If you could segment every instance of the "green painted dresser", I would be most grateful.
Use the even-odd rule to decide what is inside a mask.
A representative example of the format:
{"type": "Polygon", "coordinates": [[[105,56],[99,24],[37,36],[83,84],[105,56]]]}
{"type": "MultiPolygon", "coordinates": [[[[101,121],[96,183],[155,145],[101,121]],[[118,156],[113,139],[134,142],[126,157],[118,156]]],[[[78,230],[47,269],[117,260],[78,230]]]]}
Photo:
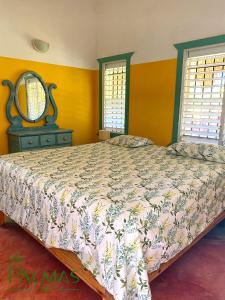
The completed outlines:
{"type": "Polygon", "coordinates": [[[10,80],[5,80],[2,82],[4,86],[9,86],[10,92],[6,108],[6,116],[10,123],[10,126],[7,131],[8,135],[9,153],[37,150],[58,147],[72,146],[72,134],[73,130],[69,129],[62,129],[55,123],[58,115],[58,110],[51,90],[56,89],[56,85],[52,83],[47,86],[41,76],[33,71],[27,71],[20,76],[15,85],[10,80]],[[35,126],[24,126],[24,122],[35,123],[35,126]],[[42,121],[43,125],[38,127],[37,125],[38,121],[42,121]],[[15,111],[18,113],[15,115],[15,111]]]}
{"type": "Polygon", "coordinates": [[[15,152],[28,151],[42,149],[59,147],[72,146],[72,130],[59,128],[57,129],[35,130],[33,127],[31,130],[27,129],[22,131],[12,131],[8,132],[9,152],[11,153],[15,152]]]}

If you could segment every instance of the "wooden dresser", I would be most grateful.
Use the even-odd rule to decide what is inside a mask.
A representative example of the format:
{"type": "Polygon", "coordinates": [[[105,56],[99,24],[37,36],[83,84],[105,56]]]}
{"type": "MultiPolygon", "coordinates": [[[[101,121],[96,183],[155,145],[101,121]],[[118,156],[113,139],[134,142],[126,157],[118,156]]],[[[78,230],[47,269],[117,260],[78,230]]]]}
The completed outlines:
{"type": "Polygon", "coordinates": [[[3,85],[9,87],[10,93],[6,108],[6,115],[10,123],[10,126],[7,131],[8,135],[9,151],[10,153],[27,151],[59,147],[72,146],[72,134],[73,130],[69,129],[62,129],[55,123],[58,115],[58,110],[51,91],[56,88],[56,84],[49,84],[48,87],[39,74],[32,71],[27,71],[20,76],[15,85],[10,80],[4,80],[3,85]],[[35,123],[35,126],[23,126],[26,122],[31,123],[35,123]],[[36,126],[39,121],[42,121],[43,126],[36,126]],[[15,116],[15,110],[17,113],[15,116]]]}
{"type": "Polygon", "coordinates": [[[11,153],[15,152],[28,151],[42,149],[60,147],[68,146],[72,146],[72,130],[66,129],[57,129],[35,130],[33,127],[32,130],[27,129],[22,131],[12,131],[8,133],[9,148],[9,152],[11,153]]]}

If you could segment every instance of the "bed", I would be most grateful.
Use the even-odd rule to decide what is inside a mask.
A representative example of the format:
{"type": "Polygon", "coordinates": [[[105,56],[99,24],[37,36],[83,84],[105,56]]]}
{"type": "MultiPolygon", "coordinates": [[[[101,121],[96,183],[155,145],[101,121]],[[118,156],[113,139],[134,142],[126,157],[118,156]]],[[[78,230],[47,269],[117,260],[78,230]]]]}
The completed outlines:
{"type": "Polygon", "coordinates": [[[166,148],[153,145],[136,148],[120,147],[103,142],[99,143],[56,149],[17,153],[0,157],[0,211],[12,219],[42,244],[54,255],[71,269],[105,299],[126,300],[140,299],[145,300],[151,299],[149,282],[156,277],[213,227],[225,217],[224,209],[225,203],[225,169],[223,164],[167,154],[166,148]]]}

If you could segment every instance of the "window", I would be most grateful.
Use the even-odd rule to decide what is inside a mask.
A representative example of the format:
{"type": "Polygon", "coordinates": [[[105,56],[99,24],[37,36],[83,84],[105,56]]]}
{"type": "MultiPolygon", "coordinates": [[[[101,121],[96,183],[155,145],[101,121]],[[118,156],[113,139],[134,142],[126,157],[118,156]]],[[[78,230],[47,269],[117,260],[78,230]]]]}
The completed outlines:
{"type": "Polygon", "coordinates": [[[104,129],[111,130],[109,131],[120,133],[124,133],[125,127],[125,109],[126,77],[126,61],[121,61],[123,62],[104,64],[103,75],[104,80],[103,91],[103,125],[104,129]]]}
{"type": "Polygon", "coordinates": [[[129,94],[129,84],[130,64],[130,60],[132,53],[127,53],[121,55],[100,59],[98,60],[100,65],[99,77],[100,87],[100,129],[109,130],[113,135],[122,134],[128,134],[128,116],[129,94]]]}
{"type": "Polygon", "coordinates": [[[225,95],[224,91],[225,81],[225,36],[220,36],[219,43],[216,42],[217,37],[184,43],[176,45],[178,49],[178,58],[177,75],[181,78],[177,78],[176,97],[175,104],[173,142],[180,141],[207,143],[225,145],[225,95]],[[211,43],[215,39],[215,44],[211,43]]]}
{"type": "Polygon", "coordinates": [[[188,58],[186,59],[183,83],[182,100],[180,116],[180,122],[179,139],[185,141],[191,141],[216,143],[223,144],[224,140],[224,98],[225,70],[225,53],[200,56],[195,56],[196,54],[188,50],[188,58]]]}

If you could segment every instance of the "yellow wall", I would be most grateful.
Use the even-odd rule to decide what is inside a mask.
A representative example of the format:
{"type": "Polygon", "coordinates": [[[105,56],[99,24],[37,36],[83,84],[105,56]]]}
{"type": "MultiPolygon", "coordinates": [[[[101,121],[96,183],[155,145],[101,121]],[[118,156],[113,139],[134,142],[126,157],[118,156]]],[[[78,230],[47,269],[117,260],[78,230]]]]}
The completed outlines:
{"type": "MultiPolygon", "coordinates": [[[[129,119],[129,134],[147,137],[153,140],[156,144],[165,146],[171,142],[172,134],[175,92],[176,70],[176,59],[170,59],[172,60],[167,60],[148,63],[131,65],[130,84],[130,96],[129,119]]],[[[99,116],[98,111],[99,107],[98,102],[98,96],[96,92],[95,113],[95,128],[98,128],[99,116]]],[[[96,88],[98,85],[98,80],[96,79],[96,88]]],[[[96,72],[96,78],[99,75],[96,72]]]]}
{"type": "MultiPolygon", "coordinates": [[[[73,137],[73,143],[76,144],[88,143],[93,141],[96,137],[96,127],[95,117],[93,113],[94,109],[96,94],[96,71],[56,65],[10,58],[0,57],[0,82],[5,79],[8,79],[15,83],[19,76],[24,72],[30,70],[37,72],[47,83],[53,83],[57,84],[57,89],[52,91],[59,111],[57,123],[60,127],[74,130],[73,137]]],[[[0,154],[8,152],[7,134],[6,134],[9,123],[6,117],[5,111],[9,93],[8,87],[5,87],[0,84],[0,154]]]]}
{"type": "MultiPolygon", "coordinates": [[[[37,72],[48,83],[52,82],[57,84],[57,89],[52,91],[59,110],[59,115],[56,123],[61,127],[66,128],[70,128],[74,130],[73,139],[73,144],[79,144],[97,141],[97,136],[99,119],[98,90],[98,72],[96,71],[29,61],[0,57],[0,82],[4,79],[8,79],[15,82],[21,73],[30,70],[37,72]]],[[[160,145],[167,145],[171,141],[173,121],[174,100],[175,96],[176,64],[176,59],[140,64],[131,65],[130,90],[129,129],[129,134],[131,134],[148,137],[160,145]]],[[[8,88],[0,85],[0,153],[7,153],[8,149],[6,132],[9,124],[5,114],[5,110],[9,92],[8,88]]]]}
{"type": "Polygon", "coordinates": [[[162,145],[166,145],[171,142],[173,122],[174,103],[175,95],[176,67],[176,59],[170,59],[172,60],[167,60],[141,64],[131,65],[130,86],[130,99],[129,122],[129,134],[144,136],[152,139],[157,144],[162,145]]]}

